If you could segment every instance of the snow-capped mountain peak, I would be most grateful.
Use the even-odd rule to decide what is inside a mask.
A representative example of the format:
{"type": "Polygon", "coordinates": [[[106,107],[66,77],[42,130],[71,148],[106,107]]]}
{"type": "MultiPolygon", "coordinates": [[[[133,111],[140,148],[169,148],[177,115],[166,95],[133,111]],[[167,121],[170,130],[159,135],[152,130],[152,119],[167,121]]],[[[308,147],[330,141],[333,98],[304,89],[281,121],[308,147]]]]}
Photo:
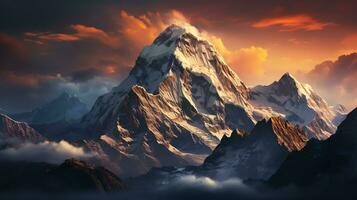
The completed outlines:
{"type": "MultiPolygon", "coordinates": [[[[145,47],[138,57],[134,66],[126,79],[109,93],[98,98],[92,109],[82,120],[82,125],[89,131],[94,143],[106,149],[107,145],[118,148],[118,154],[112,158],[119,156],[121,159],[130,157],[133,163],[130,168],[136,173],[143,173],[153,166],[196,164],[200,164],[205,156],[217,145],[221,137],[231,133],[233,129],[239,128],[248,131],[254,126],[255,120],[252,114],[253,109],[247,101],[249,90],[235,73],[224,61],[222,57],[218,54],[214,46],[191,30],[173,25],[165,29],[154,41],[150,46],[145,47]],[[139,169],[135,170],[132,165],[136,165],[139,169]]],[[[123,169],[125,164],[119,163],[123,169]]]]}
{"type": "Polygon", "coordinates": [[[336,113],[332,110],[325,100],[320,97],[312,88],[310,85],[301,83],[289,73],[285,73],[280,79],[267,86],[257,86],[251,89],[250,103],[263,113],[272,116],[281,116],[296,124],[298,124],[305,127],[310,137],[315,137],[321,139],[327,139],[336,129],[336,125],[331,121],[336,117],[336,113]]]}
{"type": "Polygon", "coordinates": [[[216,146],[224,135],[228,135],[235,129],[239,129],[249,132],[258,120],[275,116],[282,116],[293,122],[304,126],[316,120],[314,126],[318,130],[326,131],[326,135],[331,134],[332,130],[326,115],[320,115],[325,107],[324,101],[313,93],[311,86],[300,84],[291,74],[286,74],[278,81],[268,86],[258,86],[251,89],[247,88],[234,71],[227,65],[211,43],[195,31],[174,25],[167,28],[148,46],[141,52],[127,78],[110,92],[98,98],[90,112],[83,117],[81,124],[85,133],[82,137],[87,148],[114,162],[119,169],[131,175],[136,175],[148,171],[151,167],[171,165],[179,166],[201,164],[203,160],[216,146]]]}

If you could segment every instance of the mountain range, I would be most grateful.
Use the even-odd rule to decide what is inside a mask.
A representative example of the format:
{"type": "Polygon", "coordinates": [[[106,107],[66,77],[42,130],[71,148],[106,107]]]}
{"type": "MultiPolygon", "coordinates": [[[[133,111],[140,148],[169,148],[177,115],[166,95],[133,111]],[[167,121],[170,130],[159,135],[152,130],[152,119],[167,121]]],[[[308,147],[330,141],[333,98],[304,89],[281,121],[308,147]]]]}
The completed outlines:
{"type": "Polygon", "coordinates": [[[126,79],[109,93],[99,97],[90,111],[81,120],[82,133],[76,137],[87,149],[96,153],[111,163],[116,165],[115,169],[126,174],[137,175],[147,172],[151,167],[172,166],[200,165],[219,143],[221,138],[236,129],[250,132],[258,121],[279,116],[287,119],[295,125],[300,125],[308,138],[326,139],[333,134],[343,115],[327,104],[309,85],[300,83],[289,73],[284,74],[281,79],[267,86],[257,86],[249,89],[232,69],[228,66],[212,44],[198,33],[194,33],[182,27],[171,25],[158,36],[151,45],[144,48],[137,59],[135,65],[126,79]]]}
{"type": "Polygon", "coordinates": [[[147,188],[155,187],[157,183],[164,184],[183,176],[204,177],[208,184],[213,184],[210,180],[224,181],[235,178],[246,183],[250,181],[261,185],[276,188],[289,185],[306,186],[324,183],[334,186],[339,183],[342,188],[347,184],[353,186],[357,178],[357,164],[354,158],[357,154],[357,145],[356,141],[357,108],[348,114],[346,108],[342,105],[331,106],[307,84],[300,83],[292,74],[286,73],[278,80],[268,85],[248,87],[226,63],[212,44],[200,34],[176,25],[170,25],[151,44],[143,49],[130,73],[119,85],[97,99],[91,110],[75,96],[64,93],[52,101],[30,112],[13,114],[0,114],[0,151],[11,146],[13,141],[35,145],[40,143],[66,140],[64,147],[53,146],[59,153],[63,147],[67,151],[78,151],[91,157],[87,161],[101,165],[101,167],[74,159],[65,160],[61,165],[43,163],[10,161],[0,157],[0,175],[6,180],[0,184],[3,191],[12,190],[16,191],[30,189],[34,191],[95,191],[106,192],[123,190],[126,186],[118,176],[125,178],[134,177],[126,180],[135,187],[141,184],[147,188]]]}

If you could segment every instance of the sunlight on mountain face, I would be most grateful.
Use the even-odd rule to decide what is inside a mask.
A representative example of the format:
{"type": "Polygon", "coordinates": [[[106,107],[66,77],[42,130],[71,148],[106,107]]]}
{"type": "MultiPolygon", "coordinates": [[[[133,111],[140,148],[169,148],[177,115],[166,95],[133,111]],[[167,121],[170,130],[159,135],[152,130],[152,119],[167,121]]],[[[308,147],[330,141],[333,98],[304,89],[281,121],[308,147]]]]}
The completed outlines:
{"type": "Polygon", "coordinates": [[[0,199],[144,199],[152,200],[201,199],[296,199],[345,198],[356,196],[357,164],[355,160],[357,153],[357,91],[355,85],[357,74],[357,62],[355,24],[350,20],[356,18],[355,3],[344,1],[331,1],[323,4],[319,1],[257,2],[246,1],[198,2],[183,3],[158,1],[153,2],[117,1],[107,2],[97,1],[69,3],[65,1],[54,2],[42,1],[15,0],[0,2],[0,199]],[[340,52],[350,52],[346,56],[340,52]]]}

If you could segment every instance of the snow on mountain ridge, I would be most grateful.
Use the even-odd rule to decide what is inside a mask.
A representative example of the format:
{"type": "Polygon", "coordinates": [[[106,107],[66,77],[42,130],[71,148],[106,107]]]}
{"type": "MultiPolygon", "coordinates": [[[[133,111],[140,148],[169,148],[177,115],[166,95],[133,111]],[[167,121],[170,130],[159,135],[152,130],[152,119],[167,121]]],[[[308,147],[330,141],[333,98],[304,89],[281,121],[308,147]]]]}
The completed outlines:
{"type": "Polygon", "coordinates": [[[315,93],[310,85],[301,83],[294,78],[291,74],[285,73],[280,79],[267,86],[257,86],[251,89],[252,91],[250,101],[252,105],[261,110],[269,110],[272,117],[273,116],[282,116],[294,123],[305,127],[305,129],[310,137],[315,137],[319,139],[326,139],[336,130],[336,126],[332,122],[336,116],[336,114],[330,107],[325,100],[322,99],[319,95],[315,93]]]}

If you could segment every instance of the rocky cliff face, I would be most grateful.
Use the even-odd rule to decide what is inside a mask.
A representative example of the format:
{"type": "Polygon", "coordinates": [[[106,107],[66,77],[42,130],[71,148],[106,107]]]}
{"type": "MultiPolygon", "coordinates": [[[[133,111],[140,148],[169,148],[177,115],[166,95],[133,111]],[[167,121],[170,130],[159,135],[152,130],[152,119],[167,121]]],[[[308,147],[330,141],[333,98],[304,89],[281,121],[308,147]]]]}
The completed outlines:
{"type": "Polygon", "coordinates": [[[224,137],[221,142],[200,168],[201,173],[218,178],[238,177],[242,179],[268,179],[279,168],[281,164],[287,157],[289,152],[301,150],[305,145],[308,139],[301,128],[293,125],[287,121],[279,117],[275,117],[268,120],[259,121],[249,134],[234,131],[230,137],[224,137]]]}
{"type": "Polygon", "coordinates": [[[26,123],[22,122],[18,122],[5,115],[1,114],[0,115],[0,140],[16,139],[22,142],[33,142],[35,143],[40,142],[45,140],[44,137],[26,123]]]}

